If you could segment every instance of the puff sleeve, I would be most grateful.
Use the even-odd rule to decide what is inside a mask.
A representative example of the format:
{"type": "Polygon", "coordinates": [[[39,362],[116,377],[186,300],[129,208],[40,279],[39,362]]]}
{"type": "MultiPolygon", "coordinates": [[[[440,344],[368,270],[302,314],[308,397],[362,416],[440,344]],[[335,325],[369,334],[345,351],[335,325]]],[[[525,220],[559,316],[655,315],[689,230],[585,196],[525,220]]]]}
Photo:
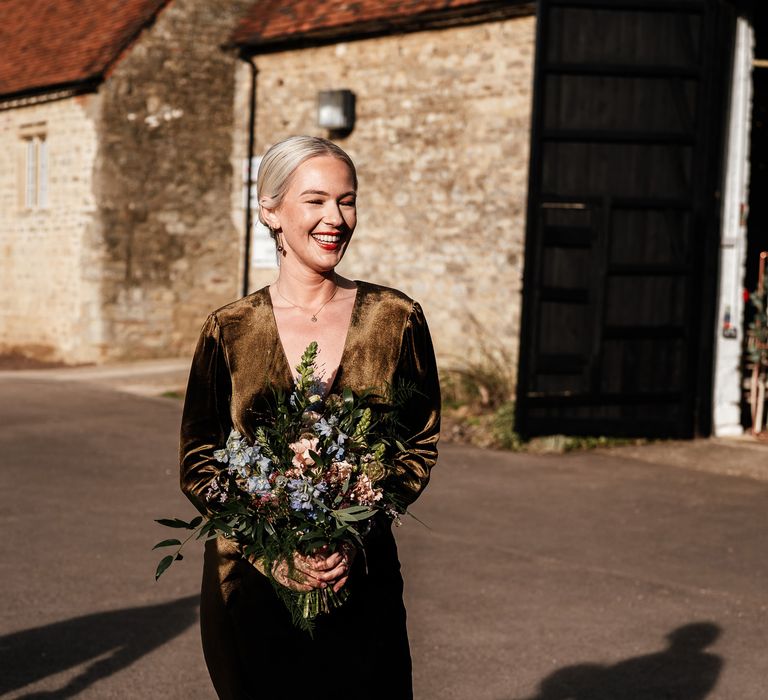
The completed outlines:
{"type": "Polygon", "coordinates": [[[415,385],[416,391],[401,410],[399,418],[407,443],[408,450],[394,456],[392,470],[386,481],[386,488],[394,494],[399,504],[404,508],[416,500],[429,481],[431,470],[437,459],[437,444],[439,440],[441,396],[436,362],[431,338],[425,317],[419,304],[414,302],[404,330],[399,360],[395,376],[397,381],[406,381],[415,385]]]}
{"type": "Polygon", "coordinates": [[[181,489],[199,511],[206,515],[209,511],[204,494],[218,470],[213,455],[214,451],[222,447],[231,429],[230,401],[232,392],[231,379],[220,325],[216,313],[211,313],[203,325],[192,361],[182,416],[180,440],[180,475],[181,489]]]}

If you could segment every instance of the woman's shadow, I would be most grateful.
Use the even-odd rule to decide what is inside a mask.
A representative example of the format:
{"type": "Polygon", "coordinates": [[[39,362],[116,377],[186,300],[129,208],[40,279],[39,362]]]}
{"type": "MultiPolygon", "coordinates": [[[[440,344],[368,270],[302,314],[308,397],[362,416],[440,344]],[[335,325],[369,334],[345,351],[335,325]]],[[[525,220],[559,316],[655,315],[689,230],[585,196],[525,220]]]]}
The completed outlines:
{"type": "Polygon", "coordinates": [[[61,688],[51,691],[37,691],[18,696],[25,699],[44,698],[61,700],[73,697],[98,681],[115,673],[181,633],[196,622],[199,596],[195,595],[161,604],[93,614],[0,636],[0,696],[50,676],[92,662],[61,688]]]}
{"type": "Polygon", "coordinates": [[[712,622],[700,622],[679,627],[668,635],[669,647],[659,652],[625,660],[613,665],[581,664],[559,669],[542,681],[538,695],[526,700],[703,700],[714,688],[723,664],[722,657],[703,651],[716,641],[722,630],[712,622]]]}

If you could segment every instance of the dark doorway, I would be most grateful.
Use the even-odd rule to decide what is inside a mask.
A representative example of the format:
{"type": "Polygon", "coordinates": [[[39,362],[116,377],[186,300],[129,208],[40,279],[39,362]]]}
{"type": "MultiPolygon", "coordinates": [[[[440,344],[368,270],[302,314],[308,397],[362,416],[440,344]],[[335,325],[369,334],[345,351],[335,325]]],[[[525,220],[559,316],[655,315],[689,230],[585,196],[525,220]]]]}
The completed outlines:
{"type": "MultiPolygon", "coordinates": [[[[747,226],[747,254],[745,280],[745,289],[752,293],[757,287],[759,252],[768,250],[768,167],[768,8],[765,3],[757,2],[753,7],[751,15],[755,38],[755,58],[753,74],[753,106],[751,127],[749,200],[747,226]]],[[[742,403],[742,424],[747,428],[751,426],[751,418],[747,392],[742,403]]],[[[745,316],[743,328],[747,328],[753,317],[752,310],[748,302],[745,307],[745,316]]]]}
{"type": "Polygon", "coordinates": [[[517,428],[525,435],[554,433],[686,437],[710,432],[712,367],[719,232],[719,186],[735,13],[729,4],[716,0],[540,0],[539,9],[523,311],[517,409],[517,428]]]}

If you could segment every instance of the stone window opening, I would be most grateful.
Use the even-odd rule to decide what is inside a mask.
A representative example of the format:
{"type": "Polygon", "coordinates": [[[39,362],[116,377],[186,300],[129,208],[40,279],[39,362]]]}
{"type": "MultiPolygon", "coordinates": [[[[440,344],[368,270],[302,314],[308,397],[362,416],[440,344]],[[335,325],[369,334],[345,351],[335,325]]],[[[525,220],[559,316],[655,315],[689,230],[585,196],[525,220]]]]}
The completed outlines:
{"type": "Polygon", "coordinates": [[[38,125],[34,125],[35,128],[23,128],[21,133],[22,149],[20,188],[20,204],[22,209],[29,210],[47,210],[49,205],[48,190],[48,158],[47,133],[38,125]]]}

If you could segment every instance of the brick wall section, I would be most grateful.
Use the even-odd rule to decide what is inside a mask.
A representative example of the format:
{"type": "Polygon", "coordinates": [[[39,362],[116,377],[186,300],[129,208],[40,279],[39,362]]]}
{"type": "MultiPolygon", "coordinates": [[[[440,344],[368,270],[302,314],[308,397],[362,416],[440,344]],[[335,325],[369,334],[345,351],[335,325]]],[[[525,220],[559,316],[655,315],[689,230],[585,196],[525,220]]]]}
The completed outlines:
{"type": "MultiPolygon", "coordinates": [[[[315,125],[316,91],[347,87],[357,95],[357,121],[354,131],[339,142],[355,160],[360,174],[359,227],[340,270],[347,275],[401,288],[424,304],[439,354],[445,363],[460,364],[468,354],[479,354],[482,346],[502,351],[516,364],[520,315],[535,25],[533,16],[462,27],[421,32],[255,56],[259,71],[256,137],[257,156],[277,140],[297,132],[328,136],[315,125]]],[[[238,69],[238,114],[235,162],[245,156],[247,65],[238,69]]],[[[254,274],[253,288],[270,281],[273,271],[254,274]]],[[[241,222],[241,210],[235,205],[235,222],[241,222]]]]}
{"type": "Polygon", "coordinates": [[[103,86],[104,108],[99,133],[100,145],[95,179],[101,219],[100,242],[104,261],[102,287],[106,334],[105,359],[128,359],[190,354],[206,312],[239,296],[240,234],[232,220],[231,194],[234,186],[231,164],[236,57],[220,50],[241,15],[252,4],[245,0],[176,0],[160,13],[155,24],[145,32],[103,86]]]}
{"type": "Polygon", "coordinates": [[[100,99],[96,94],[49,103],[0,111],[0,352],[16,351],[39,359],[87,362],[99,360],[101,339],[99,283],[91,255],[84,243],[94,226],[96,204],[93,193],[92,170],[97,148],[97,125],[100,99]],[[49,208],[41,211],[27,211],[20,204],[20,185],[23,181],[23,152],[22,129],[31,124],[42,124],[41,129],[46,133],[49,156],[49,208]]]}

